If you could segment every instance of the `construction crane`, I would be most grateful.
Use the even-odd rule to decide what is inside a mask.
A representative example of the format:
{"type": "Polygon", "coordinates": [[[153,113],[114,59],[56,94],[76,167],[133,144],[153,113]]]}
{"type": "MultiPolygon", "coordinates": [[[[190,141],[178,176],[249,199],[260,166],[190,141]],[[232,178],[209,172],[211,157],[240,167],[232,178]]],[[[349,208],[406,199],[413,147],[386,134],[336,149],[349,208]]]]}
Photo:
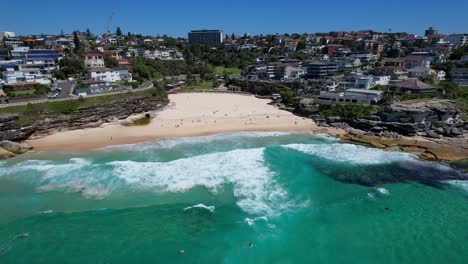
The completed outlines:
{"type": "Polygon", "coordinates": [[[116,12],[112,12],[111,16],[109,17],[105,32],[104,33],[102,43],[102,47],[104,51],[107,45],[108,37],[110,26],[112,22],[113,17],[115,13],[116,12]]]}

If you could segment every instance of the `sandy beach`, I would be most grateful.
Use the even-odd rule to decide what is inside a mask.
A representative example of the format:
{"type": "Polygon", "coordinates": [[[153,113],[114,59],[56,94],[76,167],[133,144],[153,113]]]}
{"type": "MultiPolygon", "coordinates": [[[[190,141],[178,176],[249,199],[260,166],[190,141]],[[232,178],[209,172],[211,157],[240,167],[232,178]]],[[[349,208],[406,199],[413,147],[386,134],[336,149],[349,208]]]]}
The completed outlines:
{"type": "Polygon", "coordinates": [[[27,141],[37,150],[81,150],[94,149],[112,145],[136,143],[165,138],[197,136],[214,134],[226,132],[249,131],[323,131],[310,119],[302,118],[268,104],[270,100],[257,98],[253,96],[233,94],[189,93],[169,95],[170,103],[167,108],[155,114],[150,124],[143,126],[124,126],[121,122],[106,124],[98,128],[93,128],[69,131],[57,132],[47,136],[27,141]]]}

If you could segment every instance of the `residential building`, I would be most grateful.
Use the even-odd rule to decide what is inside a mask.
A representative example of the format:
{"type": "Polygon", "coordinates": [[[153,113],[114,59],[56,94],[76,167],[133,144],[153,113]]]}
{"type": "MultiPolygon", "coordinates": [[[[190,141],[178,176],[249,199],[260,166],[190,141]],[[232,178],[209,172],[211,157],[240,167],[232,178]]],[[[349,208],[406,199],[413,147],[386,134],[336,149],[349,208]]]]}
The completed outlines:
{"type": "Polygon", "coordinates": [[[426,67],[423,67],[419,66],[420,67],[415,67],[408,70],[409,77],[416,78],[423,78],[431,75],[435,75],[435,71],[430,68],[426,67]]]}
{"type": "Polygon", "coordinates": [[[336,57],[331,60],[331,61],[337,64],[338,68],[341,69],[348,69],[358,67],[361,65],[361,60],[357,58],[347,57],[336,57]]]}
{"type": "Polygon", "coordinates": [[[103,67],[105,66],[104,62],[104,58],[102,54],[96,53],[89,53],[85,55],[85,66],[88,68],[96,68],[103,67]]]}
{"type": "Polygon", "coordinates": [[[188,33],[188,37],[190,45],[196,44],[215,45],[219,45],[224,42],[223,41],[224,39],[224,35],[223,31],[219,30],[192,30],[192,31],[188,33]]]}
{"type": "Polygon", "coordinates": [[[3,39],[4,37],[9,38],[14,38],[15,36],[15,32],[1,31],[0,34],[0,39],[3,39]]]}
{"type": "Polygon", "coordinates": [[[305,61],[305,66],[307,74],[306,73],[307,77],[312,78],[317,78],[324,77],[331,74],[335,73],[338,69],[338,68],[337,64],[332,62],[316,61],[307,61],[306,63],[305,61]]]}
{"type": "Polygon", "coordinates": [[[26,57],[28,59],[46,59],[57,60],[59,56],[58,52],[54,50],[46,49],[31,49],[27,52],[26,57]]]}
{"type": "Polygon", "coordinates": [[[112,91],[114,87],[114,83],[110,81],[100,80],[82,80],[81,83],[86,87],[76,88],[75,87],[74,93],[77,95],[83,95],[96,94],[108,92],[112,91]]]}
{"type": "Polygon", "coordinates": [[[88,70],[87,77],[88,80],[100,80],[108,82],[113,82],[120,81],[120,79],[121,81],[120,72],[109,68],[101,67],[97,67],[93,68],[89,68],[88,70]]]}
{"type": "Polygon", "coordinates": [[[322,91],[318,97],[317,95],[317,100],[321,102],[336,104],[337,103],[346,103],[369,104],[376,104],[380,102],[383,98],[384,94],[382,91],[366,90],[362,89],[349,89],[342,92],[328,92],[322,91]]]}
{"type": "Polygon", "coordinates": [[[9,38],[4,41],[5,48],[6,47],[14,47],[23,46],[23,41],[19,40],[21,39],[11,38],[9,38]]]}
{"type": "Polygon", "coordinates": [[[425,37],[429,37],[438,35],[438,30],[432,27],[430,27],[426,30],[425,31],[425,37]]]}
{"type": "Polygon", "coordinates": [[[468,44],[468,34],[452,34],[448,36],[447,35],[446,40],[452,44],[456,47],[461,46],[468,44]]]}
{"type": "Polygon", "coordinates": [[[388,85],[390,80],[391,80],[391,76],[376,76],[372,77],[374,78],[374,84],[376,85],[380,85],[384,86],[388,85]]]}
{"type": "Polygon", "coordinates": [[[11,58],[9,49],[4,49],[0,48],[0,61],[3,61],[11,58]]]}
{"type": "Polygon", "coordinates": [[[406,69],[409,69],[417,67],[423,67],[430,68],[431,62],[432,61],[428,58],[423,56],[416,56],[412,55],[414,56],[408,56],[404,58],[405,66],[406,69]]]}
{"type": "Polygon", "coordinates": [[[436,73],[436,80],[441,81],[447,80],[446,79],[446,72],[442,70],[438,71],[436,73]]]}
{"type": "Polygon", "coordinates": [[[451,73],[453,82],[454,82],[460,86],[468,86],[468,68],[454,68],[451,73]]]}
{"type": "Polygon", "coordinates": [[[25,59],[27,54],[29,51],[29,47],[25,47],[17,46],[12,49],[10,53],[11,55],[11,59],[16,60],[20,60],[25,59]]]}
{"type": "Polygon", "coordinates": [[[429,93],[436,92],[436,88],[432,85],[422,82],[416,79],[407,79],[409,80],[393,82],[388,85],[389,89],[393,91],[399,92],[410,93],[429,93]]]}
{"type": "Polygon", "coordinates": [[[383,66],[386,67],[393,67],[403,69],[405,68],[405,60],[403,59],[397,58],[399,59],[387,58],[383,61],[383,66]]]}
{"type": "Polygon", "coordinates": [[[121,80],[129,81],[133,81],[131,72],[130,74],[128,68],[124,67],[117,67],[113,68],[113,70],[118,72],[121,80]]]}
{"type": "Polygon", "coordinates": [[[283,63],[285,64],[278,65],[277,68],[276,74],[276,78],[286,81],[298,79],[305,75],[306,73],[306,69],[302,67],[300,67],[296,64],[292,63],[283,63]]]}
{"type": "Polygon", "coordinates": [[[6,84],[22,83],[26,82],[31,83],[50,84],[51,83],[50,79],[48,79],[46,74],[39,69],[29,69],[27,70],[4,71],[3,74],[3,80],[4,80],[6,84]]]}

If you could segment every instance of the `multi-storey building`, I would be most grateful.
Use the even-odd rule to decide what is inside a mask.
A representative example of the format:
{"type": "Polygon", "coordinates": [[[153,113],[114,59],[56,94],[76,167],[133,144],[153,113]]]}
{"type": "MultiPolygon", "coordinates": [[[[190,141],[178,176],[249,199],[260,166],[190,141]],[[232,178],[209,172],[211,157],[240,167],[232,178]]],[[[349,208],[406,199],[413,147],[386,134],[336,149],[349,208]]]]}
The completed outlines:
{"type": "Polygon", "coordinates": [[[446,37],[447,42],[448,41],[452,44],[457,47],[458,46],[462,46],[468,44],[468,34],[452,34],[446,37]]]}
{"type": "Polygon", "coordinates": [[[453,82],[454,82],[460,86],[468,86],[468,68],[454,68],[451,73],[453,82]]]}
{"type": "Polygon", "coordinates": [[[312,78],[317,78],[324,77],[333,73],[337,71],[338,67],[336,63],[331,62],[317,61],[309,61],[305,63],[306,73],[307,71],[307,77],[312,78]]]}
{"type": "Polygon", "coordinates": [[[89,53],[85,55],[85,66],[88,68],[92,68],[103,67],[105,66],[104,62],[104,58],[102,54],[96,53],[89,53]]]}
{"type": "Polygon", "coordinates": [[[224,39],[224,35],[223,31],[219,30],[192,30],[192,31],[188,33],[188,37],[190,45],[196,44],[215,45],[219,45],[224,42],[223,41],[224,39]]]}

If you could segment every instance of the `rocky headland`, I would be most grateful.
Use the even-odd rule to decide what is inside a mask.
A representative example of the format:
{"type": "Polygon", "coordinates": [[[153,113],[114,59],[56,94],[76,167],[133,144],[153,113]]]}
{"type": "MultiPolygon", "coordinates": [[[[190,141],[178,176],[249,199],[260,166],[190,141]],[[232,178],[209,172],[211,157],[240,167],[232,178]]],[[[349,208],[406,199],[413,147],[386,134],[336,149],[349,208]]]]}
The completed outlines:
{"type": "Polygon", "coordinates": [[[386,107],[375,115],[364,118],[346,118],[333,116],[324,117],[313,111],[307,111],[306,107],[298,110],[299,114],[306,115],[314,120],[320,127],[340,129],[344,132],[338,135],[341,139],[365,144],[391,151],[402,151],[416,153],[420,158],[440,161],[449,163],[468,159],[468,146],[467,142],[468,130],[468,123],[462,119],[462,113],[458,108],[455,103],[449,100],[434,100],[427,102],[397,102],[386,107]]]}
{"type": "Polygon", "coordinates": [[[160,97],[149,95],[135,96],[111,102],[92,105],[84,107],[80,107],[68,113],[59,113],[46,110],[42,110],[38,113],[39,117],[32,121],[28,116],[33,113],[8,114],[0,115],[0,158],[8,158],[25,152],[30,149],[30,146],[24,143],[17,143],[31,138],[44,136],[59,131],[63,131],[98,127],[106,123],[114,122],[126,119],[132,115],[153,111],[164,108],[168,103],[167,97],[160,97]]]}

